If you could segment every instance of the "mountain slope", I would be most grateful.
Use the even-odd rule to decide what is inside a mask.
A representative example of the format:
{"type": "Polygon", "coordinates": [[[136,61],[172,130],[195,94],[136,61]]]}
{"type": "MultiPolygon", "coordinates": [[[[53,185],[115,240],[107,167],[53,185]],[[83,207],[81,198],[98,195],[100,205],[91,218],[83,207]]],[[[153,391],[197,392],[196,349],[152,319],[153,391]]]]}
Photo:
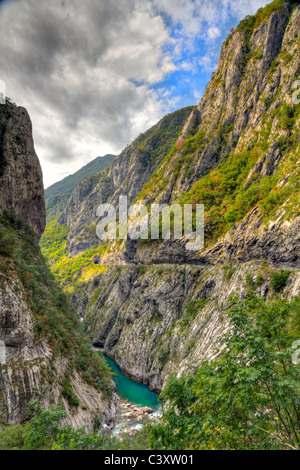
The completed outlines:
{"type": "MultiPolygon", "coordinates": [[[[272,13],[268,16],[260,14],[243,21],[223,46],[218,66],[206,90],[204,98],[192,114],[182,133],[172,154],[167,157],[144,188],[139,198],[146,203],[159,202],[203,203],[205,207],[205,222],[206,250],[193,257],[200,262],[213,262],[215,248],[211,247],[218,238],[230,230],[247,215],[246,220],[232,232],[230,239],[240,237],[242,231],[245,236],[245,225],[251,224],[262,231],[268,222],[271,229],[260,237],[260,256],[275,262],[279,251],[290,251],[292,243],[297,242],[294,234],[299,228],[299,141],[299,107],[292,102],[293,84],[299,77],[299,31],[300,27],[299,8],[284,2],[273,2],[273,7],[265,10],[272,13]],[[274,221],[277,221],[275,236],[274,221]],[[269,243],[270,236],[274,242],[269,243]]],[[[242,245],[244,255],[237,246],[226,249],[226,242],[222,241],[224,259],[251,259],[254,253],[247,254],[247,244],[242,245]]],[[[151,258],[169,260],[165,243],[151,258]]],[[[299,242],[293,248],[295,254],[294,263],[299,263],[299,242]]],[[[130,255],[136,249],[131,242],[130,255]]],[[[281,263],[287,262],[283,255],[281,263]]],[[[189,259],[182,255],[182,261],[189,259]]]]}
{"type": "Polygon", "coordinates": [[[114,155],[108,154],[102,157],[98,157],[73,174],[52,185],[45,190],[46,207],[48,218],[54,213],[59,213],[65,207],[65,203],[68,199],[74,188],[79,182],[92,175],[100,172],[111,165],[115,157],[114,155]]]}
{"type": "Polygon", "coordinates": [[[73,174],[54,184],[49,187],[45,190],[45,197],[46,201],[50,198],[56,195],[70,194],[74,188],[79,182],[95,173],[98,173],[105,169],[108,166],[110,166],[115,156],[110,154],[104,155],[106,156],[96,158],[92,161],[73,174]]]}
{"type": "Polygon", "coordinates": [[[72,234],[68,239],[68,248],[71,254],[77,254],[99,243],[95,232],[95,212],[100,203],[110,202],[114,204],[118,202],[119,195],[127,195],[129,205],[134,201],[143,185],[147,182],[161,161],[175,143],[182,128],[193,107],[188,107],[171,114],[165,117],[148,131],[141,135],[116,158],[110,168],[105,170],[99,175],[94,175],[78,184],[71,195],[65,209],[58,219],[58,225],[68,225],[71,229],[72,234]]]}

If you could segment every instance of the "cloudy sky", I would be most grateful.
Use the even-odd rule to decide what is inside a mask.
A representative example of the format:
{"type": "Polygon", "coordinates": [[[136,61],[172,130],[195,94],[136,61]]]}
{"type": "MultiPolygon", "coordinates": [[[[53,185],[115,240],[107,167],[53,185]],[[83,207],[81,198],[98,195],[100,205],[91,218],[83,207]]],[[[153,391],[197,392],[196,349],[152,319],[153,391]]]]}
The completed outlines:
{"type": "Polygon", "coordinates": [[[117,154],[137,136],[159,120],[163,115],[185,106],[199,103],[216,64],[222,43],[243,16],[254,13],[258,8],[267,4],[270,0],[58,0],[0,0],[0,81],[5,83],[7,96],[28,109],[33,122],[35,146],[43,167],[45,187],[72,173],[97,156],[112,153],[117,154]]]}

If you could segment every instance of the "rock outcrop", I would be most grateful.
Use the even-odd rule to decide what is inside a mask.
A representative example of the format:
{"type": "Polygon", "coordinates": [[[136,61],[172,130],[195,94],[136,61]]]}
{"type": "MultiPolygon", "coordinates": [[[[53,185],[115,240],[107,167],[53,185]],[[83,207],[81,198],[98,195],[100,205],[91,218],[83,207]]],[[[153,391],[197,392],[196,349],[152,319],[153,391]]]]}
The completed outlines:
{"type": "Polygon", "coordinates": [[[16,214],[31,227],[39,238],[44,231],[46,222],[45,204],[42,172],[40,164],[34,148],[32,133],[32,126],[30,118],[26,109],[22,107],[17,107],[13,105],[0,105],[0,207],[16,214]]]}
{"type": "Polygon", "coordinates": [[[76,428],[86,426],[88,430],[93,430],[96,416],[98,418],[103,431],[111,430],[116,412],[116,399],[103,398],[101,394],[93,387],[87,384],[77,372],[72,373],[71,383],[73,390],[80,401],[80,407],[71,407],[68,402],[62,395],[61,383],[68,373],[69,365],[69,360],[61,356],[55,356],[46,338],[36,341],[34,333],[34,316],[28,303],[27,294],[19,280],[0,273],[0,339],[5,343],[6,363],[0,366],[0,427],[8,423],[13,424],[24,423],[29,417],[28,403],[34,399],[39,399],[42,405],[46,408],[59,402],[63,403],[68,414],[64,424],[69,424],[76,428]]]}
{"type": "MultiPolygon", "coordinates": [[[[51,293],[51,276],[44,264],[37,242],[45,229],[45,207],[42,174],[38,158],[34,150],[30,117],[26,110],[8,103],[0,106],[0,339],[2,347],[0,370],[0,425],[24,423],[29,417],[29,402],[37,398],[46,408],[62,400],[67,411],[66,422],[75,427],[86,426],[88,430],[93,430],[95,423],[105,432],[112,427],[116,409],[114,394],[97,390],[91,382],[87,383],[82,374],[72,367],[69,352],[58,346],[62,332],[58,323],[52,325],[51,335],[42,329],[47,325],[51,316],[60,306],[51,293]],[[72,394],[77,397],[77,406],[71,406],[61,384],[67,379],[72,394]],[[51,336],[57,339],[54,343],[51,336]]],[[[74,339],[76,325],[71,321],[65,328],[74,339]]],[[[52,287],[58,297],[63,294],[57,285],[52,287]]],[[[65,314],[72,307],[69,303],[65,308],[65,314]]],[[[112,382],[107,371],[107,379],[113,388],[112,382]]]]}
{"type": "Polygon", "coordinates": [[[278,212],[276,219],[267,222],[259,207],[255,206],[242,221],[237,224],[214,244],[209,245],[200,252],[186,250],[186,243],[184,239],[174,241],[170,240],[156,246],[148,248],[138,249],[138,244],[134,241],[128,239],[124,256],[129,263],[143,265],[171,263],[180,264],[185,264],[189,263],[193,265],[206,266],[246,262],[255,259],[264,259],[271,265],[275,267],[300,269],[300,216],[290,221],[284,218],[284,208],[278,212]]]}

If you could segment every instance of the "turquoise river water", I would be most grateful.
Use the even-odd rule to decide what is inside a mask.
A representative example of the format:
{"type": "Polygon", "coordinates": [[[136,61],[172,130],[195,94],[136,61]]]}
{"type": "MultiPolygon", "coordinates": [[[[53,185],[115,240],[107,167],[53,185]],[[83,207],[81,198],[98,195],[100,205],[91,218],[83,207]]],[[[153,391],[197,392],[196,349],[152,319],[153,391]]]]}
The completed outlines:
{"type": "Polygon", "coordinates": [[[113,360],[104,355],[103,356],[113,374],[113,379],[116,385],[118,395],[123,398],[134,404],[141,406],[148,406],[157,411],[161,408],[160,402],[158,400],[158,394],[150,390],[148,386],[144,384],[135,381],[125,375],[116,364],[113,360]]]}

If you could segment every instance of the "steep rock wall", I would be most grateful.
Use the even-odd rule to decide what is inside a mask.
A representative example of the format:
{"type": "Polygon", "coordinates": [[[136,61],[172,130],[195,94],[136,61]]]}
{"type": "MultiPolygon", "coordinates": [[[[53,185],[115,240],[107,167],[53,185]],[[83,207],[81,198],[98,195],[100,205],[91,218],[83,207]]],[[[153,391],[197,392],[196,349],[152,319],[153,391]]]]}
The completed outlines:
{"type": "MultiPolygon", "coordinates": [[[[62,350],[54,353],[47,334],[37,336],[37,328],[42,328],[36,317],[45,314],[44,308],[48,308],[52,301],[47,296],[50,278],[46,279],[36,267],[43,263],[37,243],[45,228],[45,209],[44,192],[41,167],[33,145],[31,122],[27,110],[9,103],[0,106],[0,340],[5,346],[5,363],[0,365],[0,426],[25,422],[29,416],[28,403],[34,399],[39,399],[45,408],[60,401],[64,402],[68,415],[65,421],[75,427],[87,426],[90,431],[94,428],[95,417],[105,431],[112,426],[116,410],[114,396],[106,396],[84,380],[79,373],[70,367],[71,361],[62,350]],[[70,406],[63,393],[62,384],[65,377],[69,377],[71,386],[79,401],[79,406],[70,406]],[[33,297],[37,310],[33,309],[33,297]]],[[[44,317],[44,323],[50,320],[44,317]]],[[[57,308],[52,304],[52,309],[57,308]]]]}
{"type": "MultiPolygon", "coordinates": [[[[82,312],[93,336],[95,344],[104,348],[104,352],[115,360],[123,371],[137,380],[149,384],[154,390],[161,391],[170,373],[180,374],[194,366],[199,365],[203,359],[214,358],[218,351],[218,337],[226,331],[229,325],[226,312],[235,297],[242,299],[246,297],[249,286],[249,277],[260,285],[255,288],[256,293],[269,301],[275,297],[270,285],[271,276],[276,270],[263,261],[250,261],[235,266],[231,265],[204,267],[185,265],[169,265],[134,267],[135,266],[112,267],[77,293],[74,297],[78,311],[82,312]]],[[[300,294],[300,271],[291,271],[287,285],[280,296],[289,300],[300,294]]]]}
{"type": "Polygon", "coordinates": [[[86,383],[76,371],[72,376],[71,381],[73,389],[80,401],[80,407],[71,407],[63,396],[61,387],[62,381],[68,373],[69,361],[62,356],[54,356],[51,348],[46,339],[35,341],[33,315],[24,288],[18,279],[0,274],[0,339],[5,342],[6,363],[0,366],[0,426],[8,423],[13,424],[24,423],[29,416],[28,403],[34,399],[38,399],[46,408],[60,401],[64,403],[68,416],[64,422],[75,427],[87,426],[87,429],[92,430],[94,426],[94,418],[98,417],[104,430],[112,426],[116,410],[115,402],[104,397],[91,386],[86,383]]]}
{"type": "Polygon", "coordinates": [[[26,109],[22,107],[17,107],[10,105],[0,105],[0,129],[1,127],[0,137],[1,141],[0,154],[0,207],[16,214],[32,228],[39,238],[44,232],[46,221],[45,205],[42,170],[34,148],[32,133],[32,126],[30,118],[26,109]]]}

